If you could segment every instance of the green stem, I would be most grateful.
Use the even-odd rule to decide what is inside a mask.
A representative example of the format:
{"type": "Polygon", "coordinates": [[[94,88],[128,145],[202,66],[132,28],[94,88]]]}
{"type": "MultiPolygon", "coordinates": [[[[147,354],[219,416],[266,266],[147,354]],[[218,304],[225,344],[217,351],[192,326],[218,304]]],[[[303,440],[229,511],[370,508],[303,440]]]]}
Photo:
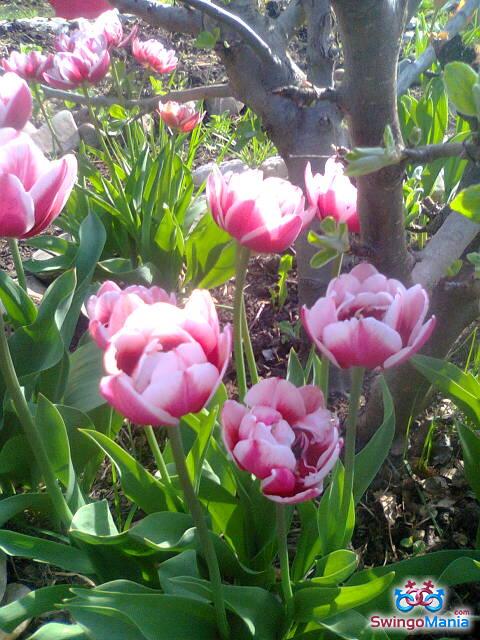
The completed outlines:
{"type": "Polygon", "coordinates": [[[13,238],[8,238],[8,244],[12,257],[18,281],[19,284],[24,291],[27,291],[27,286],[25,274],[22,260],[20,255],[18,243],[17,239],[13,238]]]}
{"type": "Polygon", "coordinates": [[[152,426],[146,426],[145,429],[145,434],[150,448],[154,457],[155,462],[161,478],[165,485],[171,485],[171,481],[170,476],[161,451],[153,428],[152,426]]]}
{"type": "Polygon", "coordinates": [[[216,614],[218,627],[222,640],[227,640],[230,635],[224,602],[223,598],[221,576],[216,555],[211,536],[205,521],[201,505],[196,495],[187,469],[180,429],[173,426],[168,432],[177,473],[183,490],[186,503],[189,509],[196,528],[196,533],[208,568],[211,585],[213,602],[216,614]]]}
{"type": "Polygon", "coordinates": [[[243,351],[242,326],[243,291],[246,278],[249,256],[250,258],[250,250],[237,244],[236,267],[235,285],[234,306],[234,356],[237,379],[239,398],[242,401],[246,394],[247,390],[245,366],[243,351]]]}
{"type": "Polygon", "coordinates": [[[356,428],[365,369],[361,367],[353,367],[351,373],[351,387],[349,403],[349,410],[346,425],[346,432],[344,454],[344,464],[345,468],[343,492],[340,514],[340,521],[342,527],[346,524],[348,517],[353,486],[355,461],[356,439],[356,428]]]}
{"type": "Polygon", "coordinates": [[[48,494],[53,504],[56,514],[64,526],[68,530],[73,516],[58,483],[47,453],[44,447],[43,441],[37,430],[36,426],[21,388],[12,360],[5,332],[5,325],[2,314],[0,314],[0,370],[9,394],[12,400],[30,446],[45,482],[48,494]]]}
{"type": "Polygon", "coordinates": [[[37,101],[41,112],[43,116],[51,134],[52,138],[52,150],[55,155],[56,150],[55,148],[57,145],[59,153],[61,153],[62,149],[61,143],[53,126],[50,116],[47,111],[44,104],[43,99],[41,94],[37,83],[33,83],[32,88],[34,95],[37,101]]]}
{"type": "Polygon", "coordinates": [[[284,505],[276,503],[276,516],[278,547],[278,552],[280,563],[282,589],[287,616],[287,620],[290,621],[293,615],[293,594],[290,576],[290,566],[288,553],[287,536],[287,513],[284,505]]]}
{"type": "Polygon", "coordinates": [[[246,314],[245,300],[242,301],[242,331],[243,345],[249,371],[251,384],[254,385],[258,383],[260,379],[258,374],[255,357],[251,341],[250,333],[248,327],[247,315],[246,314]]]}
{"type": "MultiPolygon", "coordinates": [[[[325,401],[328,402],[329,384],[329,379],[330,361],[326,356],[322,354],[321,359],[322,366],[321,371],[320,387],[324,395],[325,401]]],[[[332,262],[331,273],[331,280],[337,277],[340,275],[343,261],[343,255],[344,255],[341,251],[332,262]]]]}

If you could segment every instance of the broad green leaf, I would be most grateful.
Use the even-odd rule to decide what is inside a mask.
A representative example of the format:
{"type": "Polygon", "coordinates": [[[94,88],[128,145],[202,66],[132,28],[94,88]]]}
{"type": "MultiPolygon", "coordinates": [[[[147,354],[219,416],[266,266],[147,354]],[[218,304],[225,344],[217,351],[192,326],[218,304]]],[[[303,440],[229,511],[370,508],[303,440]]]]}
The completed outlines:
{"type": "Polygon", "coordinates": [[[70,534],[88,543],[93,543],[93,538],[117,536],[118,532],[108,507],[108,503],[105,499],[85,505],[76,512],[70,526],[70,534]]]}
{"type": "Polygon", "coordinates": [[[202,49],[213,49],[220,37],[220,30],[217,26],[211,31],[201,31],[197,36],[194,42],[194,47],[202,49]]]}
{"type": "Polygon", "coordinates": [[[337,585],[350,577],[357,567],[358,561],[356,554],[351,550],[340,549],[329,554],[317,561],[315,575],[311,580],[313,584],[329,586],[337,585]]]}
{"type": "Polygon", "coordinates": [[[33,454],[30,446],[25,436],[21,432],[20,434],[9,438],[0,450],[0,475],[8,477],[10,481],[31,482],[38,470],[37,466],[33,459],[33,454]]]}
{"type": "MultiPolygon", "coordinates": [[[[71,305],[77,281],[75,271],[72,269],[65,272],[52,283],[47,290],[38,311],[37,323],[49,323],[54,320],[56,327],[60,330],[71,305]]],[[[70,345],[66,344],[67,348],[70,345]]]]}
{"type": "Polygon", "coordinates": [[[103,375],[103,353],[92,340],[79,347],[74,353],[70,355],[70,373],[64,396],[64,401],[66,405],[73,407],[85,413],[102,405],[106,401],[99,395],[99,388],[100,380],[103,375]]]}
{"type": "Polygon", "coordinates": [[[364,448],[355,456],[355,471],[353,487],[353,492],[355,504],[359,502],[380,469],[388,454],[395,434],[395,414],[393,400],[386,382],[382,376],[381,382],[384,408],[384,418],[382,424],[372,437],[364,448]]]}
{"type": "Polygon", "coordinates": [[[369,620],[355,610],[351,610],[328,618],[318,623],[319,628],[324,630],[336,637],[346,640],[388,640],[388,635],[381,629],[372,630],[369,620]]]}
{"type": "Polygon", "coordinates": [[[7,633],[11,632],[20,624],[24,621],[30,618],[39,616],[44,613],[51,611],[66,598],[72,597],[70,590],[71,584],[65,584],[63,585],[57,585],[41,588],[31,592],[15,601],[0,608],[0,629],[7,633]]]}
{"type": "Polygon", "coordinates": [[[412,364],[440,391],[448,395],[467,416],[473,421],[475,425],[480,426],[480,384],[476,378],[470,373],[466,373],[453,364],[443,360],[421,355],[416,355],[411,360],[412,364]]]}
{"type": "Polygon", "coordinates": [[[152,475],[138,462],[105,434],[90,430],[80,430],[100,447],[116,466],[121,484],[127,498],[137,505],[148,514],[167,510],[167,491],[164,485],[152,475]]]}
{"type": "Polygon", "coordinates": [[[53,511],[51,501],[47,493],[20,493],[0,500],[0,526],[2,526],[11,519],[25,510],[33,511],[37,511],[43,514],[49,514],[53,511]]]}
{"type": "Polygon", "coordinates": [[[316,558],[320,552],[318,522],[317,519],[317,510],[313,501],[308,501],[299,504],[297,508],[301,524],[300,535],[295,547],[296,550],[291,572],[293,582],[298,582],[303,579],[313,566],[316,558]]]}
{"type": "Polygon", "coordinates": [[[477,224],[480,224],[480,185],[476,184],[461,191],[453,200],[450,204],[451,208],[477,224]]]}
{"type": "Polygon", "coordinates": [[[473,490],[478,500],[480,500],[480,469],[479,465],[480,461],[480,434],[475,432],[468,427],[457,422],[457,426],[463,453],[464,467],[465,475],[469,484],[473,490]]]}
{"type": "Polygon", "coordinates": [[[338,461],[330,483],[322,496],[317,513],[319,535],[318,540],[315,545],[318,549],[316,555],[325,555],[331,552],[345,547],[351,539],[355,523],[355,508],[352,494],[348,517],[346,523],[340,523],[337,516],[340,512],[343,494],[344,472],[343,465],[338,461]]]}
{"type": "Polygon", "coordinates": [[[0,533],[0,549],[10,556],[27,558],[38,562],[51,564],[67,571],[83,574],[90,574],[94,573],[92,565],[88,557],[84,552],[69,545],[62,544],[48,540],[27,535],[12,531],[2,530],[0,533]]]}
{"type": "Polygon", "coordinates": [[[74,593],[79,597],[67,605],[67,610],[73,605],[100,607],[119,611],[128,618],[131,623],[137,627],[147,640],[212,640],[217,635],[214,610],[211,606],[196,599],[170,595],[127,581],[118,580],[90,590],[84,589],[75,589],[74,593]]]}
{"type": "Polygon", "coordinates": [[[127,616],[117,609],[102,607],[75,605],[69,605],[69,611],[73,618],[79,622],[84,628],[88,629],[88,640],[104,640],[108,638],[112,640],[146,640],[144,635],[140,631],[130,620],[127,616]]]}
{"type": "Polygon", "coordinates": [[[462,62],[456,61],[446,64],[444,70],[444,81],[448,96],[451,101],[459,112],[468,116],[476,116],[477,112],[472,89],[474,85],[478,82],[478,76],[471,66],[462,62]]]}
{"type": "MultiPolygon", "coordinates": [[[[33,635],[29,636],[28,640],[92,640],[92,636],[81,625],[73,624],[66,624],[51,622],[53,623],[48,623],[39,628],[33,635]]],[[[124,636],[117,635],[118,640],[124,640],[124,636]]]]}
{"type": "Polygon", "coordinates": [[[470,558],[463,557],[453,561],[442,573],[439,577],[438,580],[441,585],[445,584],[450,585],[452,584],[456,585],[466,583],[476,583],[480,582],[480,561],[470,558]]]}
{"type": "Polygon", "coordinates": [[[304,371],[297,354],[292,347],[289,353],[287,372],[287,380],[293,384],[298,387],[305,385],[305,378],[304,371]]]}
{"type": "Polygon", "coordinates": [[[3,304],[8,315],[13,323],[17,326],[23,326],[33,323],[37,315],[37,311],[34,304],[26,292],[3,271],[0,271],[0,300],[3,304]]]}
{"type": "Polygon", "coordinates": [[[158,569],[158,573],[161,586],[164,592],[173,594],[176,588],[171,583],[171,579],[183,576],[187,576],[200,579],[200,575],[197,562],[197,553],[193,550],[186,550],[179,554],[162,562],[158,569]]]}
{"type": "Polygon", "coordinates": [[[298,620],[305,622],[322,619],[334,614],[338,614],[370,601],[386,590],[392,582],[396,573],[390,572],[383,576],[355,586],[349,586],[336,588],[326,587],[314,587],[301,589],[294,594],[295,615],[298,620]]]}
{"type": "Polygon", "coordinates": [[[218,406],[210,411],[208,415],[200,414],[200,427],[196,439],[187,456],[186,460],[187,468],[197,493],[200,485],[202,473],[203,464],[206,456],[218,413],[218,406]]]}

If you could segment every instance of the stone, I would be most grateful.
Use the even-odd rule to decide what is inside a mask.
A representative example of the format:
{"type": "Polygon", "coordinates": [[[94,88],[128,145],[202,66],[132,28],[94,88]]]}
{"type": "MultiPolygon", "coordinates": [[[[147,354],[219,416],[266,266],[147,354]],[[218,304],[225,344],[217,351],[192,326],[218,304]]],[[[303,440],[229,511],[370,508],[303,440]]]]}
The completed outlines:
{"type": "Polygon", "coordinates": [[[209,98],[205,100],[205,109],[209,115],[221,115],[224,113],[235,116],[239,115],[245,105],[241,102],[232,97],[217,98],[209,98]]]}
{"type": "MultiPolygon", "coordinates": [[[[193,181],[195,186],[199,187],[204,183],[217,164],[212,162],[205,165],[200,166],[192,172],[193,181]]],[[[230,171],[236,173],[240,173],[247,170],[248,166],[241,160],[232,160],[223,162],[219,165],[217,165],[222,174],[224,174],[230,171]]]]}
{"type": "MultiPolygon", "coordinates": [[[[76,123],[71,112],[67,110],[62,110],[54,115],[51,119],[51,124],[62,147],[61,151],[64,153],[71,151],[77,148],[80,141],[80,137],[76,123]]],[[[32,139],[40,148],[46,154],[52,153],[57,146],[56,141],[54,144],[53,136],[47,123],[45,123],[37,130],[30,134],[32,139]]]]}
{"type": "Polygon", "coordinates": [[[40,304],[47,288],[45,284],[34,275],[30,274],[31,275],[26,275],[27,291],[29,296],[36,305],[40,304]]]}
{"type": "Polygon", "coordinates": [[[100,148],[100,140],[94,125],[88,122],[85,122],[78,127],[78,134],[81,140],[87,145],[96,148],[100,148]]]}
{"type": "Polygon", "coordinates": [[[261,164],[259,168],[263,171],[265,177],[276,177],[286,179],[288,178],[288,170],[286,165],[283,159],[279,156],[273,156],[268,158],[261,164]]]}

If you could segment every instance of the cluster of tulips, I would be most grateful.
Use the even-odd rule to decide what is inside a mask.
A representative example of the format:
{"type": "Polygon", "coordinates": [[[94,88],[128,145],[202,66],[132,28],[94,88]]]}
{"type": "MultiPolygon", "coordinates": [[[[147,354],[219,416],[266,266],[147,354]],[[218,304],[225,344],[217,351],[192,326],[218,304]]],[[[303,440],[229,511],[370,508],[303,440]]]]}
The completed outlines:
{"type": "MultiPolygon", "coordinates": [[[[107,281],[87,303],[91,335],[104,353],[105,373],[100,389],[106,400],[135,424],[176,427],[183,415],[203,409],[214,395],[225,374],[232,352],[232,329],[228,326],[221,330],[210,293],[196,290],[181,308],[174,295],[159,288],[129,287],[123,290],[107,281]]],[[[0,80],[0,188],[2,192],[0,236],[23,239],[42,232],[60,213],[75,183],[77,162],[73,154],[50,162],[22,130],[31,115],[32,97],[27,83],[41,80],[55,87],[72,88],[101,80],[109,70],[111,49],[132,40],[132,51],[137,61],[160,74],[173,71],[178,60],[157,41],[140,42],[135,33],[125,37],[117,12],[108,10],[91,23],[84,20],[73,34],[58,38],[56,55],[14,53],[1,64],[7,72],[0,80]]],[[[311,385],[299,389],[285,380],[275,378],[258,382],[248,392],[239,385],[242,403],[227,401],[222,414],[224,444],[238,466],[260,477],[263,493],[274,501],[297,503],[320,495],[324,478],[336,462],[342,446],[337,418],[326,408],[322,391],[311,385]]],[[[420,285],[407,289],[399,281],[387,278],[366,262],[332,280],[325,295],[310,309],[302,308],[301,318],[306,331],[324,358],[340,368],[387,368],[405,361],[425,343],[434,328],[434,317],[425,322],[429,299],[420,285]]],[[[351,232],[359,232],[355,187],[343,173],[342,165],[331,158],[326,165],[325,173],[313,175],[309,164],[305,171],[306,197],[300,188],[283,179],[265,176],[258,170],[223,175],[216,169],[207,180],[207,199],[213,220],[236,240],[246,272],[249,253],[276,253],[286,251],[314,218],[331,217],[346,224],[351,232]]],[[[166,104],[160,112],[169,125],[189,130],[199,123],[199,114],[181,112],[184,107],[166,104]]],[[[241,323],[236,323],[236,366],[243,365],[241,323]]],[[[237,272],[237,287],[241,287],[245,274],[237,272]]]]}

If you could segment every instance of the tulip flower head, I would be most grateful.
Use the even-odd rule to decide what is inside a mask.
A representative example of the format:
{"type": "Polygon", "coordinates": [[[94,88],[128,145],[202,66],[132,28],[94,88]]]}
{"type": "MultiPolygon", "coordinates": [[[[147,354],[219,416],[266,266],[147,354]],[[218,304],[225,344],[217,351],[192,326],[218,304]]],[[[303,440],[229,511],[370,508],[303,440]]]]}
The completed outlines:
{"type": "Polygon", "coordinates": [[[141,42],[136,36],[132,41],[132,52],[134,57],[139,64],[160,74],[170,73],[176,69],[178,61],[174,50],[167,50],[162,43],[155,39],[151,39],[141,42]]]}
{"type": "Polygon", "coordinates": [[[24,128],[30,118],[32,111],[32,96],[29,88],[25,80],[15,73],[9,72],[0,77],[0,128],[6,127],[20,130],[24,128]]]}
{"type": "Polygon", "coordinates": [[[57,46],[71,47],[67,50],[61,51],[54,55],[52,67],[42,75],[46,83],[54,88],[65,89],[72,89],[86,83],[94,84],[103,79],[108,72],[110,64],[110,58],[105,37],[101,36],[88,38],[83,36],[74,35],[67,41],[58,40],[57,46]]]}
{"type": "Polygon", "coordinates": [[[330,282],[325,297],[320,298],[310,310],[303,306],[301,313],[303,325],[317,347],[332,363],[341,368],[362,367],[373,369],[379,368],[386,369],[404,362],[420,349],[429,338],[435,326],[434,315],[424,324],[429,304],[428,295],[419,284],[407,289],[397,280],[388,278],[378,272],[376,268],[366,262],[357,266],[348,274],[341,275],[330,282]]]}
{"type": "Polygon", "coordinates": [[[102,284],[97,293],[89,298],[86,304],[87,314],[90,320],[89,325],[90,334],[101,349],[107,349],[109,339],[123,327],[126,319],[135,308],[145,305],[161,302],[176,304],[175,294],[169,294],[163,289],[157,286],[147,287],[134,285],[122,290],[115,282],[107,281],[102,284]]]}
{"type": "Polygon", "coordinates": [[[222,413],[222,433],[225,446],[239,468],[248,471],[261,480],[261,488],[266,498],[279,503],[295,504],[318,497],[323,492],[323,480],[337,462],[343,441],[339,436],[338,422],[332,413],[326,409],[322,392],[314,385],[298,388],[289,382],[276,377],[262,381],[251,388],[245,398],[246,406],[234,401],[226,401],[222,413]]]}
{"type": "Polygon", "coordinates": [[[107,338],[104,356],[104,365],[107,375],[101,380],[100,391],[104,398],[119,412],[138,425],[175,426],[183,416],[191,412],[198,412],[210,401],[221,382],[230,358],[232,337],[230,325],[220,331],[217,314],[210,295],[207,291],[195,290],[182,309],[170,301],[150,302],[163,296],[157,292],[129,294],[113,303],[108,299],[103,303],[103,296],[111,297],[111,286],[93,303],[87,303],[88,308],[104,327],[100,340],[107,338]],[[143,304],[137,299],[132,302],[134,294],[143,299],[143,304]]]}
{"type": "Polygon", "coordinates": [[[168,101],[164,103],[160,102],[158,110],[161,118],[164,123],[172,129],[185,133],[192,131],[202,120],[204,115],[197,111],[194,102],[188,102],[183,104],[172,101],[168,101]]]}
{"type": "Polygon", "coordinates": [[[334,158],[329,158],[326,163],[324,174],[312,174],[311,165],[307,164],[305,172],[305,182],[307,198],[310,206],[314,207],[319,218],[332,217],[339,223],[346,223],[350,232],[360,233],[360,223],[357,211],[357,190],[344,173],[343,165],[334,158]]]}
{"type": "Polygon", "coordinates": [[[42,232],[61,212],[73,188],[77,173],[77,161],[73,155],[68,155],[59,160],[50,162],[27,135],[8,128],[0,129],[0,237],[29,238],[42,232]]]}
{"type": "Polygon", "coordinates": [[[12,72],[16,74],[26,81],[42,82],[43,78],[43,73],[52,65],[53,59],[53,54],[45,55],[37,51],[31,51],[27,53],[21,53],[14,50],[8,58],[0,60],[0,65],[5,71],[12,72]]]}
{"type": "Polygon", "coordinates": [[[49,2],[55,11],[56,16],[71,20],[73,19],[82,18],[92,19],[97,17],[104,12],[112,8],[110,4],[105,0],[49,0],[49,2]]]}
{"type": "Polygon", "coordinates": [[[260,253],[282,252],[294,242],[299,234],[310,222],[314,214],[313,209],[305,210],[305,199],[301,189],[291,184],[288,180],[272,177],[264,179],[262,170],[250,170],[240,173],[227,173],[223,176],[216,167],[207,180],[207,199],[214,221],[242,245],[260,253]]]}

